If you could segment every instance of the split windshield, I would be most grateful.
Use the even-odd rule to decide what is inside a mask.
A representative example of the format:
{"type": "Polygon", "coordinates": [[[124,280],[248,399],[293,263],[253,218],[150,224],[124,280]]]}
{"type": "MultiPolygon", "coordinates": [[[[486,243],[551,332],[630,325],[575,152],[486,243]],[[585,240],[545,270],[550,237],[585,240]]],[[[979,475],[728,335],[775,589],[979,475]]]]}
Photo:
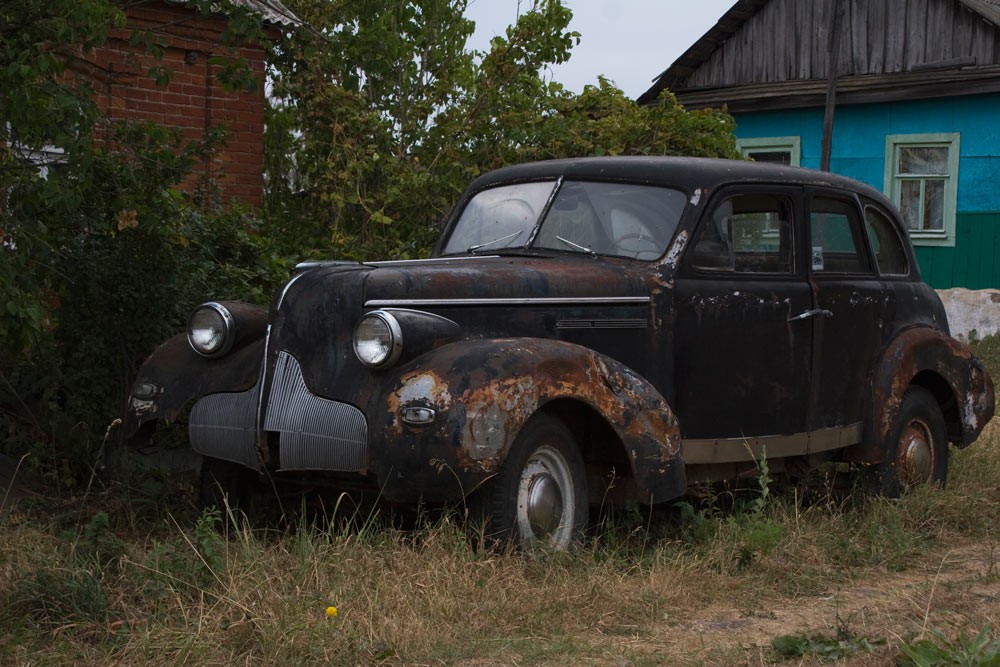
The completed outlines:
{"type": "Polygon", "coordinates": [[[466,205],[443,250],[443,254],[492,253],[508,249],[537,249],[653,260],[662,256],[672,237],[687,200],[684,193],[669,188],[632,184],[571,181],[543,181],[500,186],[479,192],[466,205]]]}

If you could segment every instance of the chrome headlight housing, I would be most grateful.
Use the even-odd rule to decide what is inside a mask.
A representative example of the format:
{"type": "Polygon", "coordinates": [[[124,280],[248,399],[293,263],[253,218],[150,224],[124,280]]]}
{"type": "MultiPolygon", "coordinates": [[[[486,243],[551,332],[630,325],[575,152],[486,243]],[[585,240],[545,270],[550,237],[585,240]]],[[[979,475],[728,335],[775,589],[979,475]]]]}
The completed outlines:
{"type": "Polygon", "coordinates": [[[187,336],[190,345],[195,352],[206,357],[216,357],[226,354],[232,347],[235,339],[234,322],[233,315],[227,307],[217,302],[208,302],[197,307],[188,319],[187,336]]]}
{"type": "Polygon", "coordinates": [[[364,315],[358,322],[355,328],[353,343],[355,354],[362,363],[371,368],[384,368],[390,366],[399,359],[403,347],[402,330],[397,319],[390,312],[377,310],[364,315]]]}

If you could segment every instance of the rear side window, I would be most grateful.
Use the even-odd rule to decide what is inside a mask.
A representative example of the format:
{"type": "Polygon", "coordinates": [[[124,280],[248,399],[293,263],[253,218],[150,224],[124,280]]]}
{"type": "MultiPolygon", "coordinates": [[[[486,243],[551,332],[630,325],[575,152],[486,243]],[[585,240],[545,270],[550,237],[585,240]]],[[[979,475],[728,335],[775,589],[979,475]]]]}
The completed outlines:
{"type": "Polygon", "coordinates": [[[906,276],[909,272],[907,257],[903,243],[891,220],[881,211],[873,206],[866,206],[865,211],[865,222],[874,257],[880,274],[885,275],[906,276]]]}
{"type": "Polygon", "coordinates": [[[814,197],[810,209],[811,253],[811,268],[814,273],[870,273],[863,248],[863,241],[857,209],[853,202],[825,197],[814,197]]]}
{"type": "Polygon", "coordinates": [[[728,197],[717,205],[710,216],[703,221],[691,251],[690,265],[696,269],[710,271],[726,271],[746,273],[789,274],[794,272],[793,211],[791,200],[783,196],[766,194],[747,194],[728,197]]]}

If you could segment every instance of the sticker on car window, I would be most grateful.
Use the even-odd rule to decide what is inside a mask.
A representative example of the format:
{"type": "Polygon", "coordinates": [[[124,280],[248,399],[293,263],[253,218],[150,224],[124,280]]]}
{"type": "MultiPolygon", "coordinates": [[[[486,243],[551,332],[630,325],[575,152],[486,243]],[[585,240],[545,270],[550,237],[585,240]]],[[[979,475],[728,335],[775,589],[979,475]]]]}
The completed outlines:
{"type": "Polygon", "coordinates": [[[811,259],[812,270],[816,271],[820,271],[824,270],[823,246],[813,246],[812,249],[812,261],[811,259]]]}

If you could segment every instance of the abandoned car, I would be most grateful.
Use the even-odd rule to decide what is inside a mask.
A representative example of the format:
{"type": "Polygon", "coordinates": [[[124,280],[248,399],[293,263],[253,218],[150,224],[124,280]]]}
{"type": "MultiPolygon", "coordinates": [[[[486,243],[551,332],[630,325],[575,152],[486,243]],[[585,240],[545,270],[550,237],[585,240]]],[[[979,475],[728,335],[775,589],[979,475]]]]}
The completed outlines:
{"type": "Polygon", "coordinates": [[[150,355],[135,383],[126,420],[130,434],[147,422],[176,419],[190,402],[189,443],[204,458],[203,477],[230,490],[246,471],[275,480],[304,478],[352,493],[369,493],[390,504],[438,504],[464,500],[483,511],[489,531],[524,545],[568,546],[586,525],[594,506],[623,502],[659,503],[681,497],[694,484],[753,476],[763,456],[772,470],[800,476],[832,461],[863,464],[886,493],[946,479],[950,443],[962,448],[975,440],[994,413],[993,383],[979,361],[951,336],[939,297],[923,282],[899,214],[884,196],[870,187],[829,173],[747,162],[686,158],[593,158],[533,163],[501,169],[478,177],[459,200],[429,260],[358,263],[329,261],[302,263],[268,309],[241,303],[212,301],[194,309],[186,333],[171,339],[150,355]]]}

